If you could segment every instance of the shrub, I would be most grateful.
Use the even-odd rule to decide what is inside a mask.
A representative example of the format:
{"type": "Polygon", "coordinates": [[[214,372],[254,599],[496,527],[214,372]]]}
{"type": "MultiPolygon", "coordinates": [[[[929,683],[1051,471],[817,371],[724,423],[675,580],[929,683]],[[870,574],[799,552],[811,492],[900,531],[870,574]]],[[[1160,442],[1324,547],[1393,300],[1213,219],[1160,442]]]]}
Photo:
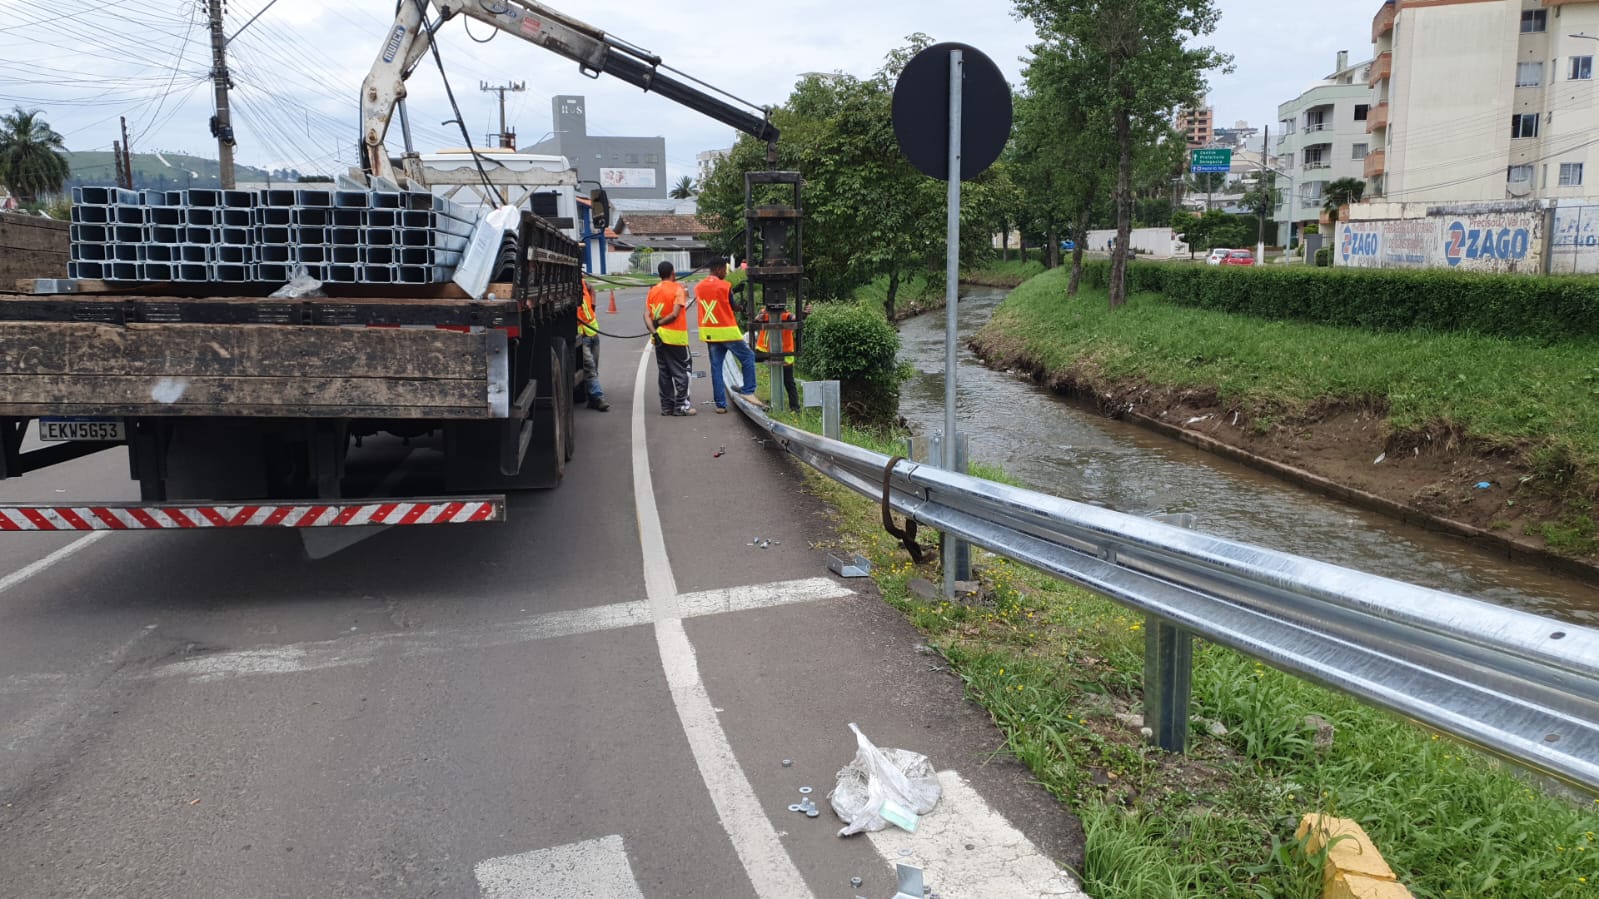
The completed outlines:
{"type": "Polygon", "coordinates": [[[894,424],[898,414],[899,387],[908,375],[897,361],[899,334],[879,313],[855,304],[837,303],[819,306],[806,320],[801,355],[796,363],[811,377],[822,380],[838,380],[846,413],[851,421],[867,427],[886,427],[894,424]]]}
{"type": "Polygon", "coordinates": [[[1314,259],[1315,266],[1322,268],[1332,267],[1332,249],[1329,247],[1321,247],[1316,251],[1314,259]]]}
{"type": "MultiPolygon", "coordinates": [[[[1599,279],[1590,277],[1477,274],[1440,270],[1383,270],[1289,266],[1253,268],[1141,263],[1127,266],[1129,293],[1158,292],[1179,304],[1276,320],[1298,320],[1377,331],[1418,330],[1471,333],[1499,337],[1529,337],[1552,341],[1599,338],[1599,279]]],[[[1109,262],[1085,263],[1084,283],[1101,289],[1108,285],[1109,262]]]]}

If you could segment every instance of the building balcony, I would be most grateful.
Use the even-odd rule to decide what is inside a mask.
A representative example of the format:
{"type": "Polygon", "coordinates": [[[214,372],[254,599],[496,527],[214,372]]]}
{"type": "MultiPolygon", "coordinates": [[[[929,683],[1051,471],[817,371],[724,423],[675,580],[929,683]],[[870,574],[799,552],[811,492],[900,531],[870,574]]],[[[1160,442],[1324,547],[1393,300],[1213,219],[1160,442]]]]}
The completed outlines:
{"type": "Polygon", "coordinates": [[[1366,133],[1371,133],[1388,127],[1390,119],[1390,106],[1388,101],[1384,100],[1369,108],[1366,124],[1366,133]]]}
{"type": "Polygon", "coordinates": [[[1367,84],[1375,85],[1391,77],[1392,73],[1393,55],[1391,51],[1380,53],[1371,66],[1367,84]]]}
{"type": "Polygon", "coordinates": [[[1372,32],[1372,40],[1375,44],[1380,38],[1393,32],[1397,15],[1397,2],[1393,0],[1387,0],[1373,19],[1372,32]]]}
{"type": "Polygon", "coordinates": [[[1376,150],[1368,153],[1364,160],[1363,176],[1367,181],[1382,176],[1385,172],[1385,150],[1376,150]]]}
{"type": "Polygon", "coordinates": [[[1302,171],[1311,172],[1329,170],[1332,166],[1330,161],[1323,159],[1314,159],[1312,160],[1306,160],[1301,167],[1302,171]]]}

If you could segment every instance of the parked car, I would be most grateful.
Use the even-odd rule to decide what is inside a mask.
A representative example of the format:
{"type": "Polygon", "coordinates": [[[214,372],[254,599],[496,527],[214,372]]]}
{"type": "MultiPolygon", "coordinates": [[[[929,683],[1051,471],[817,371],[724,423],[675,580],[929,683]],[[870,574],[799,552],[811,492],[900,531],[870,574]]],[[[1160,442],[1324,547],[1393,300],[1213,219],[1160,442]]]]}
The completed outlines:
{"type": "Polygon", "coordinates": [[[1227,248],[1213,248],[1207,257],[1206,262],[1209,265],[1220,265],[1227,256],[1232,251],[1227,248]]]}
{"type": "Polygon", "coordinates": [[[1063,240],[1060,245],[1061,251],[1071,251],[1075,250],[1075,242],[1071,240],[1063,240]]]}
{"type": "Polygon", "coordinates": [[[1255,257],[1252,251],[1239,249],[1228,251],[1225,258],[1221,260],[1220,264],[1224,265],[1245,266],[1251,266],[1255,265],[1255,257]]]}

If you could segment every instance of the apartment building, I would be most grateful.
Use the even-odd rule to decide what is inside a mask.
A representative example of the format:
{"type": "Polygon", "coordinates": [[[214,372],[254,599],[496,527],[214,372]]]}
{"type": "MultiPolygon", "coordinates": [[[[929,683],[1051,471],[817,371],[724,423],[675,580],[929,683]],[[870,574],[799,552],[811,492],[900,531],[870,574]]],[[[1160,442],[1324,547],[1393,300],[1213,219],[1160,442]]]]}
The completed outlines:
{"type": "Polygon", "coordinates": [[[1320,221],[1324,192],[1329,182],[1346,177],[1362,178],[1371,144],[1368,129],[1372,92],[1368,82],[1371,60],[1350,64],[1348,51],[1339,51],[1334,71],[1321,81],[1312,85],[1296,98],[1279,106],[1277,131],[1274,139],[1280,196],[1275,217],[1279,223],[1278,243],[1285,246],[1299,235],[1302,224],[1320,221]]]}
{"type": "Polygon", "coordinates": [[[1363,174],[1368,184],[1367,197],[1407,203],[1566,199],[1588,196],[1599,173],[1599,96],[1594,61],[1599,52],[1599,0],[1386,0],[1373,19],[1374,60],[1370,72],[1372,109],[1365,122],[1371,133],[1363,174]]]}
{"type": "Polygon", "coordinates": [[[1215,139],[1214,120],[1214,111],[1212,107],[1197,105],[1178,111],[1175,123],[1176,129],[1185,135],[1188,149],[1205,148],[1211,146],[1215,139]]]}

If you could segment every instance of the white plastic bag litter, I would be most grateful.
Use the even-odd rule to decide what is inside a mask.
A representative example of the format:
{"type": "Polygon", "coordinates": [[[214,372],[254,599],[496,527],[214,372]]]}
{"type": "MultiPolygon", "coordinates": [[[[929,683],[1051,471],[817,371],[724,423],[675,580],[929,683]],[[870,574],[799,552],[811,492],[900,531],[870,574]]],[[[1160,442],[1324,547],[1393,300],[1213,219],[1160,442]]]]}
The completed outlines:
{"type": "Polygon", "coordinates": [[[855,724],[848,725],[857,737],[858,748],[855,760],[838,772],[836,785],[828,797],[835,813],[848,825],[839,831],[839,836],[883,830],[892,822],[912,832],[915,828],[915,817],[931,812],[941,798],[941,787],[931,762],[921,754],[899,749],[882,750],[873,745],[855,724]]]}
{"type": "Polygon", "coordinates": [[[270,298],[313,298],[326,296],[322,290],[322,282],[310,276],[304,265],[300,265],[295,268],[290,281],[282,287],[270,294],[270,298]]]}

